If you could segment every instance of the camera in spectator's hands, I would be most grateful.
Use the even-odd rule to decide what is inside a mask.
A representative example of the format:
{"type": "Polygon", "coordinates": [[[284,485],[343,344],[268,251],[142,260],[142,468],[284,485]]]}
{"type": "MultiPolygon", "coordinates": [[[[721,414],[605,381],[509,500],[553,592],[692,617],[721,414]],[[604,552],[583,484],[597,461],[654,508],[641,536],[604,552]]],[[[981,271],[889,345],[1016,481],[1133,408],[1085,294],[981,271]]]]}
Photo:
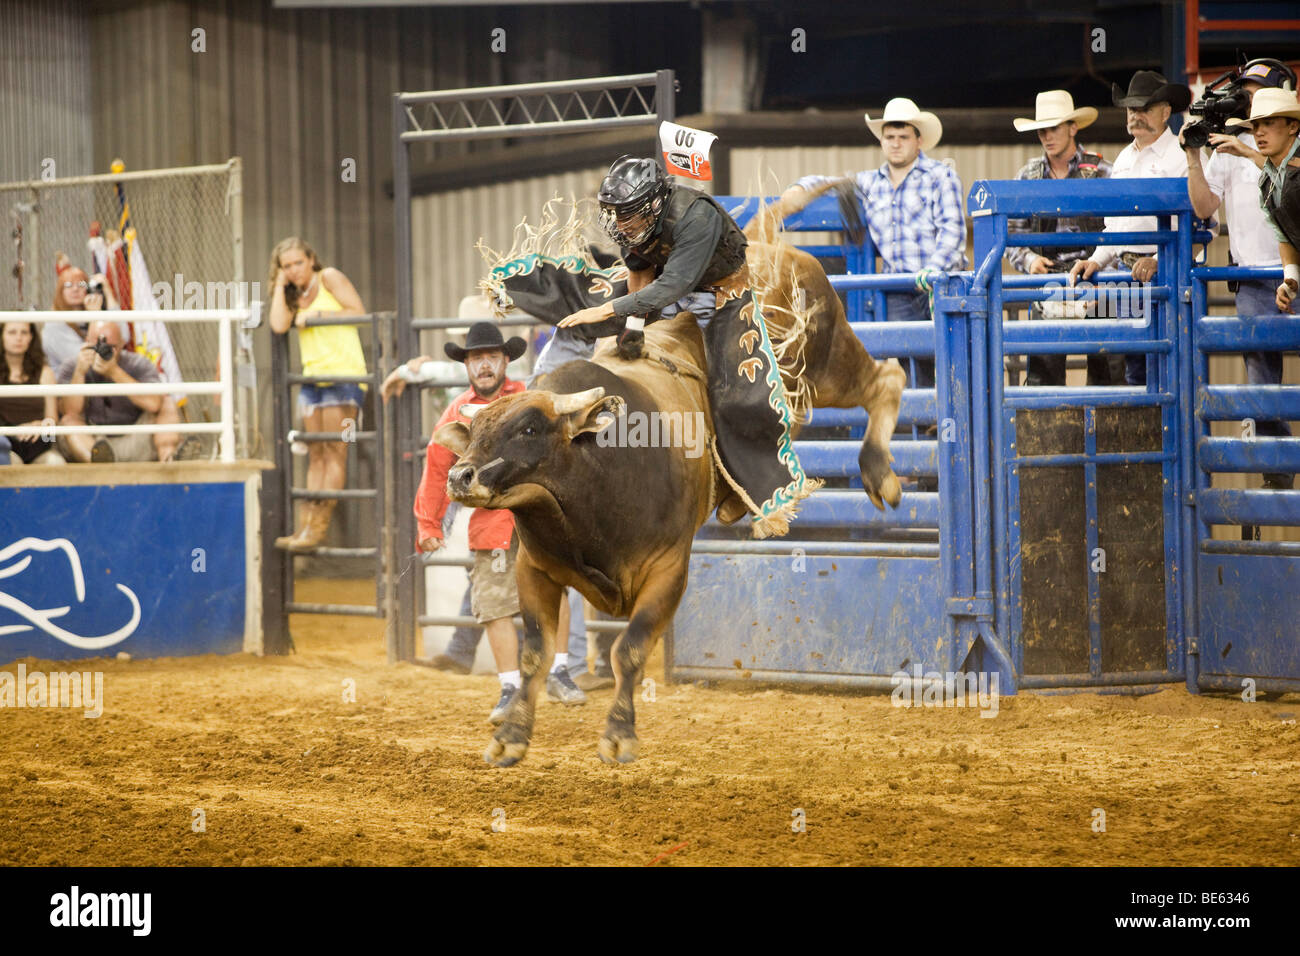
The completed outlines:
{"type": "Polygon", "coordinates": [[[1231,70],[1208,86],[1201,97],[1189,106],[1189,112],[1201,118],[1196,122],[1190,123],[1184,128],[1183,137],[1186,146],[1198,149],[1207,145],[1211,134],[1227,133],[1226,121],[1231,118],[1245,119],[1249,113],[1250,97],[1240,78],[1238,70],[1231,70]]]}
{"type": "Polygon", "coordinates": [[[111,361],[114,355],[114,347],[108,343],[106,337],[101,335],[93,347],[98,356],[105,361],[111,361]]]}
{"type": "Polygon", "coordinates": [[[1250,94],[1245,88],[1245,83],[1253,81],[1264,87],[1273,86],[1292,91],[1296,88],[1296,74],[1283,62],[1270,58],[1258,58],[1244,63],[1241,67],[1227,72],[1206,87],[1202,97],[1189,106],[1189,113],[1200,117],[1200,121],[1186,125],[1183,132],[1184,143],[1190,148],[1200,148],[1207,145],[1210,134],[1223,134],[1228,133],[1227,120],[1231,118],[1244,119],[1248,117],[1251,99],[1250,94]]]}
{"type": "Polygon", "coordinates": [[[93,278],[89,280],[87,287],[87,294],[102,295],[104,290],[103,280],[99,278],[93,278]]]}

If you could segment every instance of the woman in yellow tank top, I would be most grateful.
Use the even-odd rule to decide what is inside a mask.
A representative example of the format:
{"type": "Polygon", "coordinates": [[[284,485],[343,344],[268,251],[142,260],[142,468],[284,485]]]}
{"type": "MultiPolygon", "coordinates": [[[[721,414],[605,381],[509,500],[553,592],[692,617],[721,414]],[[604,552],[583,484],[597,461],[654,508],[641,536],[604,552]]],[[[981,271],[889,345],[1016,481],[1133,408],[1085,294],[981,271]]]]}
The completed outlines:
{"type": "MultiPolygon", "coordinates": [[[[312,248],[299,238],[290,237],[277,244],[271,255],[269,280],[272,290],[269,320],[273,333],[286,334],[292,326],[297,328],[304,376],[358,376],[367,374],[360,338],[355,325],[305,327],[305,320],[326,315],[365,315],[365,307],[349,279],[337,268],[323,268],[312,248]]],[[[299,386],[299,409],[306,432],[343,432],[350,425],[355,428],[366,385],[323,381],[299,386]]],[[[309,442],[308,490],[341,490],[346,482],[347,442],[309,442]]],[[[301,507],[301,521],[297,534],[276,539],[276,547],[298,552],[315,550],[325,538],[337,500],[305,501],[301,507]]]]}

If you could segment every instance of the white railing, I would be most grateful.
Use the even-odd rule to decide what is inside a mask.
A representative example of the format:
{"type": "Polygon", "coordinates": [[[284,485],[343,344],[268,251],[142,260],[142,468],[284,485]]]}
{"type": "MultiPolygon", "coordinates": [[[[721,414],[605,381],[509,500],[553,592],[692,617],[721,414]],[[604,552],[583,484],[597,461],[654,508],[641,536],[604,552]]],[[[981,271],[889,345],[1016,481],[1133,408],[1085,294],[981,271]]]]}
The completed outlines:
{"type": "Polygon", "coordinates": [[[87,425],[69,426],[50,424],[0,427],[0,436],[35,435],[47,438],[73,434],[181,433],[185,434],[216,433],[220,434],[220,459],[225,462],[235,462],[233,351],[232,323],[249,321],[258,306],[239,309],[207,310],[48,311],[0,311],[0,323],[68,321],[72,318],[84,321],[160,321],[169,323],[218,322],[217,380],[200,382],[169,382],[130,384],[0,385],[0,394],[14,397],[148,395],[220,395],[220,423],[207,422],[137,425],[87,425]]]}

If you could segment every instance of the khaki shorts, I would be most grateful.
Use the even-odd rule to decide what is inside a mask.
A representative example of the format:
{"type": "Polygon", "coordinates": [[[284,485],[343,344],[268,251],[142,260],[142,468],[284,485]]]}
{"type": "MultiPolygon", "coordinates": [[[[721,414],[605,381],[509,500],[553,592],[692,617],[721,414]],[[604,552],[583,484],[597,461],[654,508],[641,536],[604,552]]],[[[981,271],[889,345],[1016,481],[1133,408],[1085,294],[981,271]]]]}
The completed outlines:
{"type": "Polygon", "coordinates": [[[498,619],[511,617],[520,611],[515,572],[517,541],[513,541],[510,549],[474,550],[474,564],[470,570],[471,592],[471,608],[477,622],[482,625],[498,619]]]}

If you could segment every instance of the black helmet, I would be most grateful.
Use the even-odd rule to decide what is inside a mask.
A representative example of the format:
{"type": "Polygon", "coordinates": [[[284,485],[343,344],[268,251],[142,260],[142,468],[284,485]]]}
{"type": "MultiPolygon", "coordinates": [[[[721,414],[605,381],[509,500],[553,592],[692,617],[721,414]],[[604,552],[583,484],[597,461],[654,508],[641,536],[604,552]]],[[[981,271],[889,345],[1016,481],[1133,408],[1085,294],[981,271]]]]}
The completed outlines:
{"type": "Polygon", "coordinates": [[[614,162],[602,183],[597,197],[601,207],[600,219],[603,227],[613,240],[625,248],[642,244],[653,232],[659,221],[670,191],[668,179],[661,167],[653,160],[624,155],[614,162]]]}

